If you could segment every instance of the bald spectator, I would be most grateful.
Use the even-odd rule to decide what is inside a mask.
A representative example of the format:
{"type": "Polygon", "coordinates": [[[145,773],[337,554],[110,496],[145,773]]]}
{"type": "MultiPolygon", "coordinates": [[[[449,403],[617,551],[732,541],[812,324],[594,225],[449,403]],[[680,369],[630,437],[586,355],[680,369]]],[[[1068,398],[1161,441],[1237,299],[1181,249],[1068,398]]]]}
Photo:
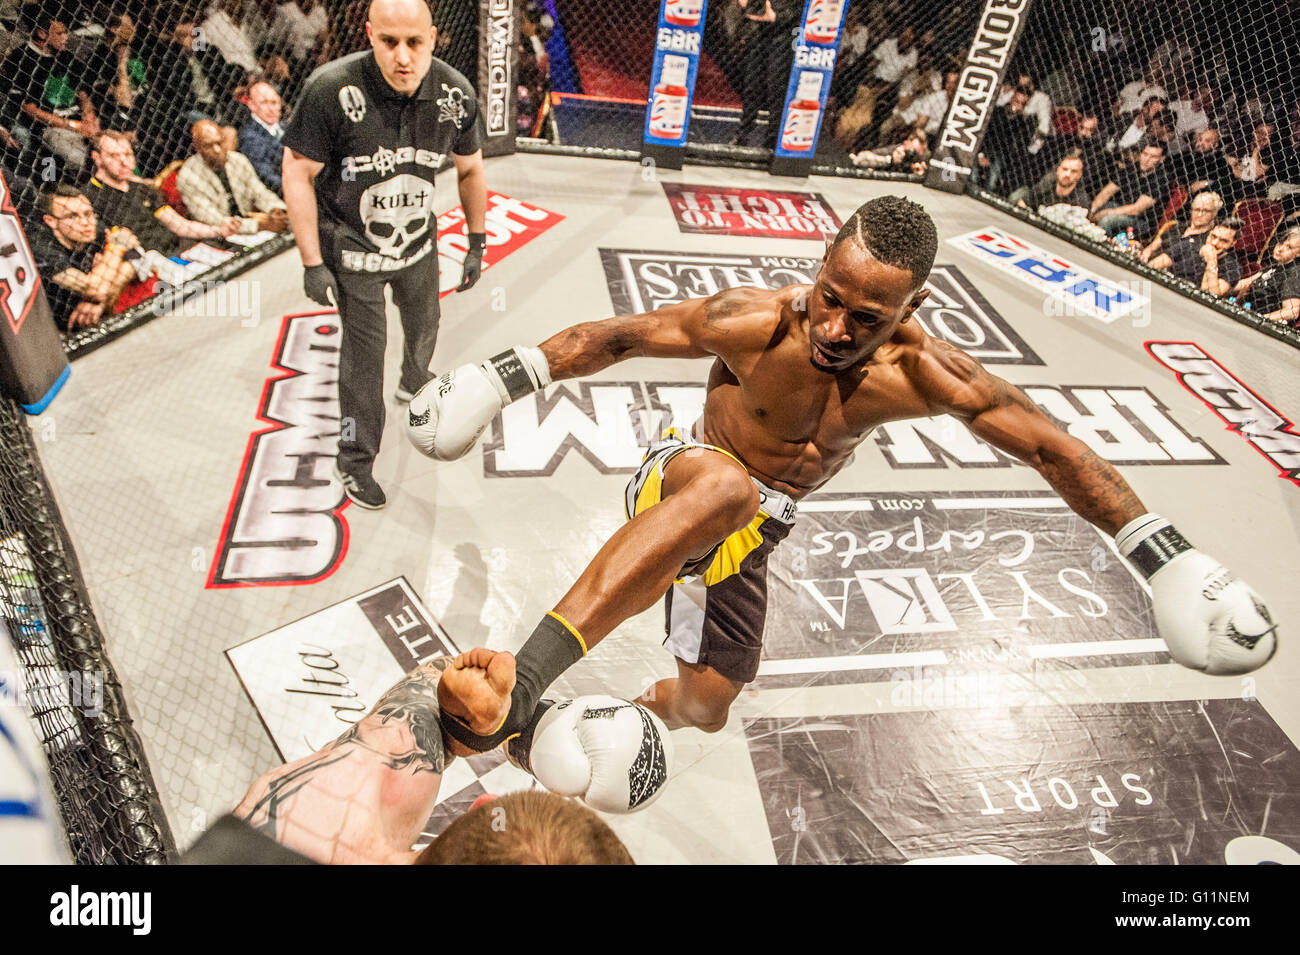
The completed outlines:
{"type": "Polygon", "coordinates": [[[1208,189],[1221,195],[1235,196],[1236,179],[1230,164],[1222,151],[1220,134],[1217,128],[1210,127],[1196,133],[1192,138],[1192,147],[1178,156],[1179,178],[1187,183],[1189,194],[1193,196],[1208,189]]]}
{"type": "Polygon", "coordinates": [[[1241,279],[1241,269],[1238,257],[1232,250],[1241,228],[1241,219],[1229,217],[1204,233],[1180,239],[1170,243],[1166,251],[1152,258],[1149,263],[1156,270],[1167,270],[1175,276],[1196,285],[1202,290],[1218,296],[1226,295],[1241,279]]]}
{"type": "Polygon", "coordinates": [[[181,167],[177,176],[177,187],[188,211],[195,220],[212,225],[219,225],[232,215],[240,218],[240,234],[251,234],[262,230],[280,232],[289,228],[285,203],[262,183],[249,160],[239,152],[230,150],[221,127],[209,120],[201,120],[192,127],[192,139],[195,151],[181,167]]]}
{"type": "Polygon", "coordinates": [[[238,135],[238,150],[249,159],[262,182],[278,195],[282,195],[281,166],[284,147],[282,143],[283,129],[280,123],[282,107],[281,97],[274,87],[265,82],[257,82],[250,88],[248,103],[250,118],[240,129],[238,135]]]}
{"type": "Polygon", "coordinates": [[[219,224],[207,224],[184,217],[169,205],[153,186],[134,178],[135,156],[130,138],[119,131],[104,131],[99,134],[91,154],[96,172],[87,185],[87,193],[100,221],[106,225],[126,228],[138,237],[144,250],[153,249],[169,257],[182,249],[182,239],[219,239],[238,233],[240,221],[231,216],[219,224]]]}

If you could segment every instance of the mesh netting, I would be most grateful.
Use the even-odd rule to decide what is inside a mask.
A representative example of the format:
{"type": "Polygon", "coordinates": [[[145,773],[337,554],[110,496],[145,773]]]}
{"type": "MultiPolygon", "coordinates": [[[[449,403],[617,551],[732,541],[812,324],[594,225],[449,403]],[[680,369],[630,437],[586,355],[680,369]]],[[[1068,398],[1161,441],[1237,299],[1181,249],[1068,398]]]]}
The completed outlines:
{"type": "Polygon", "coordinates": [[[1216,3],[1209,0],[1172,0],[1159,6],[1038,0],[1031,10],[989,123],[971,180],[983,195],[1001,198],[1071,230],[1080,241],[1105,242],[1211,295],[1246,305],[1259,313],[1280,318],[1274,268],[1300,251],[1300,234],[1287,231],[1300,223],[1300,93],[1294,68],[1300,40],[1290,5],[1279,2],[1216,3]]]}
{"type": "MultiPolygon", "coordinates": [[[[280,135],[309,73],[323,62],[370,46],[364,31],[367,3],[360,0],[217,0],[213,2],[114,3],[46,0],[21,5],[16,19],[0,30],[4,95],[0,103],[0,162],[22,219],[57,322],[68,335],[70,351],[94,342],[106,331],[152,317],[148,305],[202,280],[283,247],[291,236],[282,195],[280,135]],[[87,275],[86,281],[51,281],[69,268],[87,275]]],[[[436,53],[475,82],[479,40],[477,3],[470,0],[434,0],[431,5],[439,31],[436,53]]]]}
{"type": "Polygon", "coordinates": [[[175,849],[139,739],[132,726],[120,685],[107,656],[59,515],[39,465],[25,418],[13,402],[0,398],[0,577],[0,630],[7,631],[24,669],[23,681],[40,740],[43,745],[75,861],[96,864],[163,863],[175,849]]]}

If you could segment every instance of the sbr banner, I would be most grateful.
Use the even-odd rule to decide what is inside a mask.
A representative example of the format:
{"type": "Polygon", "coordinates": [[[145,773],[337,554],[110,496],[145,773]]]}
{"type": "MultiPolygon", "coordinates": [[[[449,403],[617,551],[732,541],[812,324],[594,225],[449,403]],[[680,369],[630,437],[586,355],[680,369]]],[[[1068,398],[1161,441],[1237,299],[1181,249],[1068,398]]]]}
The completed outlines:
{"type": "Polygon", "coordinates": [[[519,34],[520,0],[480,0],[479,29],[478,97],[485,124],[484,156],[509,154],[515,152],[516,110],[515,71],[516,47],[519,34]]]}
{"type": "Polygon", "coordinates": [[[680,169],[688,132],[691,102],[697,76],[708,0],[661,0],[661,5],[644,132],[643,156],[666,168],[680,169]]]}
{"type": "Polygon", "coordinates": [[[794,43],[794,62],[787,88],[771,172],[776,175],[807,176],[815,153],[830,87],[847,3],[843,0],[806,0],[804,11],[794,43]]]}
{"type": "Polygon", "coordinates": [[[925,186],[955,193],[964,192],[979,153],[979,149],[1010,61],[1028,16],[1032,0],[986,0],[973,40],[931,158],[925,181],[925,186]]]}

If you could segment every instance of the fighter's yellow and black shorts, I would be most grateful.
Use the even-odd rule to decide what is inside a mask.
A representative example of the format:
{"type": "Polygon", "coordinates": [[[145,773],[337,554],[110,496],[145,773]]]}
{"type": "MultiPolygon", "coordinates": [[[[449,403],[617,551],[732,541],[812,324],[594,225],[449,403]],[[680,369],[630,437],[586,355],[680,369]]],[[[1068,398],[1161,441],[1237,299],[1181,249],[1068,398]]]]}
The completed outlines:
{"type": "MultiPolygon", "coordinates": [[[[746,684],[756,677],[760,661],[767,603],[767,559],[772,550],[787,536],[795,521],[796,505],[790,496],[766,486],[750,476],[761,495],[759,511],[750,524],[729,536],[706,554],[687,563],[666,595],[666,648],[682,661],[710,666],[726,677],[746,684]]],[[[675,455],[693,448],[704,448],[740,461],[722,448],[695,442],[689,435],[670,428],[650,450],[626,488],[625,509],[629,519],[660,502],[665,466],[675,455]]]]}

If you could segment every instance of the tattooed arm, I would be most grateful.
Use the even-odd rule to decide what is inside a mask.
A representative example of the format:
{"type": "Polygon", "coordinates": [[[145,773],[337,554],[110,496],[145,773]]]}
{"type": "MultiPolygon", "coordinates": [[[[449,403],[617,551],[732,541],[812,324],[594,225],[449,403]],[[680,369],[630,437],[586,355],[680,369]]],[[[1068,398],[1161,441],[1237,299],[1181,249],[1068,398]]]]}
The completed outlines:
{"type": "Polygon", "coordinates": [[[1084,443],[1060,430],[1016,387],[989,373],[977,360],[943,341],[928,340],[916,361],[913,381],[934,413],[947,413],[963,421],[973,433],[1036,469],[1073,510],[1112,536],[1129,521],[1146,513],[1146,509],[1116,469],[1084,443]]]}
{"type": "Polygon", "coordinates": [[[646,313],[575,325],[551,337],[539,346],[549,363],[552,380],[586,377],[623,360],[636,357],[681,358],[721,357],[755,342],[761,346],[769,340],[785,292],[751,288],[728,289],[707,298],[690,299],[646,313]]]}

